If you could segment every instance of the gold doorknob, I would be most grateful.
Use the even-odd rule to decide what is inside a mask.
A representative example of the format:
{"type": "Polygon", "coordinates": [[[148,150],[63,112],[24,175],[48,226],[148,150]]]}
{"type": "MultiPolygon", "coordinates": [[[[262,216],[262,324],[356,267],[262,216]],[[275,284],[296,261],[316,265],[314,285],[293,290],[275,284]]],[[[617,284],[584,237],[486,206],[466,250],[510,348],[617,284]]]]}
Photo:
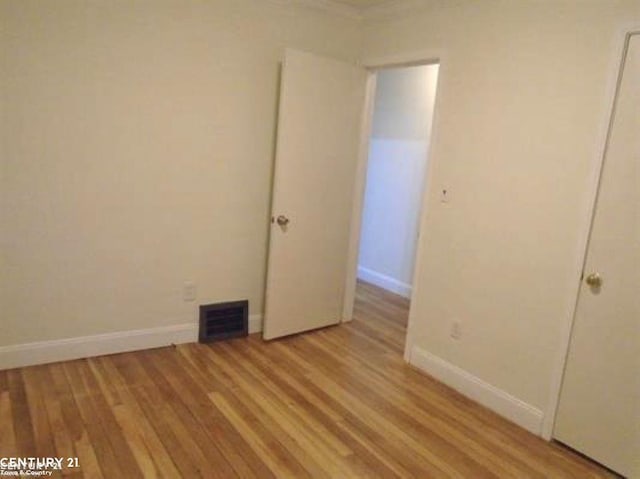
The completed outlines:
{"type": "Polygon", "coordinates": [[[587,276],[585,281],[589,286],[594,287],[600,287],[602,284],[602,280],[601,276],[597,273],[592,273],[587,276]]]}
{"type": "Polygon", "coordinates": [[[289,222],[290,221],[287,217],[283,215],[279,215],[276,220],[277,224],[281,226],[286,226],[289,222]]]}

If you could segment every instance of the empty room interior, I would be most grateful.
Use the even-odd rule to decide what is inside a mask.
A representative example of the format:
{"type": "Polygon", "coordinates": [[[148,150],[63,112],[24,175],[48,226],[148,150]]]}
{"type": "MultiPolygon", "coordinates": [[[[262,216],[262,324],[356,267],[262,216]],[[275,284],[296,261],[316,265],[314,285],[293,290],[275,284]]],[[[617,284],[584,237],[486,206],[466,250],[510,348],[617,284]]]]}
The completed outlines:
{"type": "Polygon", "coordinates": [[[0,475],[93,478],[380,478],[584,478],[640,478],[640,63],[640,1],[623,0],[0,0],[0,475]]]}

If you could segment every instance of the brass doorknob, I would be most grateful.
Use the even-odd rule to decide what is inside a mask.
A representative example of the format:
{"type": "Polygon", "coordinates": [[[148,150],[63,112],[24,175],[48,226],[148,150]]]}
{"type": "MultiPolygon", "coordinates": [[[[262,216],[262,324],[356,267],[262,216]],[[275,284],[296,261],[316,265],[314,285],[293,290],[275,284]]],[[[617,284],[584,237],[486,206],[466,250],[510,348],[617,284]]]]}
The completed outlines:
{"type": "Polygon", "coordinates": [[[277,224],[281,226],[286,226],[289,222],[290,221],[287,217],[283,215],[279,215],[276,220],[277,224]]]}
{"type": "Polygon", "coordinates": [[[601,276],[597,273],[592,273],[587,276],[585,281],[589,286],[594,287],[600,287],[602,284],[602,280],[601,276]]]}

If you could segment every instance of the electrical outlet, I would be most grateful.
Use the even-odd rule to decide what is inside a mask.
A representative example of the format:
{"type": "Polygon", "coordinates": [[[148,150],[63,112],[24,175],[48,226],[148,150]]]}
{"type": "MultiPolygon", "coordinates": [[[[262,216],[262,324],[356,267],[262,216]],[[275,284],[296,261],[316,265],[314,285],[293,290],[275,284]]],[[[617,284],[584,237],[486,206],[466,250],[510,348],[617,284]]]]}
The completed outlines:
{"type": "Polygon", "coordinates": [[[455,320],[451,322],[450,333],[450,337],[455,340],[460,340],[462,337],[462,327],[460,321],[456,320],[455,320]]]}
{"type": "Polygon", "coordinates": [[[183,288],[183,301],[188,302],[195,301],[197,297],[197,286],[195,282],[188,281],[184,283],[183,288]]]}

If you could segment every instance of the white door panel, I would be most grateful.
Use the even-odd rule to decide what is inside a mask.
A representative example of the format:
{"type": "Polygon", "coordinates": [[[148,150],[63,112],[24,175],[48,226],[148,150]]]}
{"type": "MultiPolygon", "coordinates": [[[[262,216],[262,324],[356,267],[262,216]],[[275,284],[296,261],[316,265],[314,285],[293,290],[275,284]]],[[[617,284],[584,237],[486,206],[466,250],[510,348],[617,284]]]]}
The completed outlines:
{"type": "Polygon", "coordinates": [[[585,268],[585,278],[580,291],[555,428],[554,437],[627,477],[640,478],[640,35],[631,35],[629,41],[626,57],[618,90],[591,233],[585,268]],[[598,273],[603,284],[599,287],[589,286],[586,281],[589,275],[598,273]]]}
{"type": "Polygon", "coordinates": [[[287,50],[283,64],[272,211],[273,217],[284,216],[289,220],[285,227],[272,222],[270,238],[265,309],[264,338],[269,339],[338,323],[341,319],[346,277],[353,194],[360,141],[360,132],[365,95],[366,71],[353,65],[296,50],[287,50]]]}

